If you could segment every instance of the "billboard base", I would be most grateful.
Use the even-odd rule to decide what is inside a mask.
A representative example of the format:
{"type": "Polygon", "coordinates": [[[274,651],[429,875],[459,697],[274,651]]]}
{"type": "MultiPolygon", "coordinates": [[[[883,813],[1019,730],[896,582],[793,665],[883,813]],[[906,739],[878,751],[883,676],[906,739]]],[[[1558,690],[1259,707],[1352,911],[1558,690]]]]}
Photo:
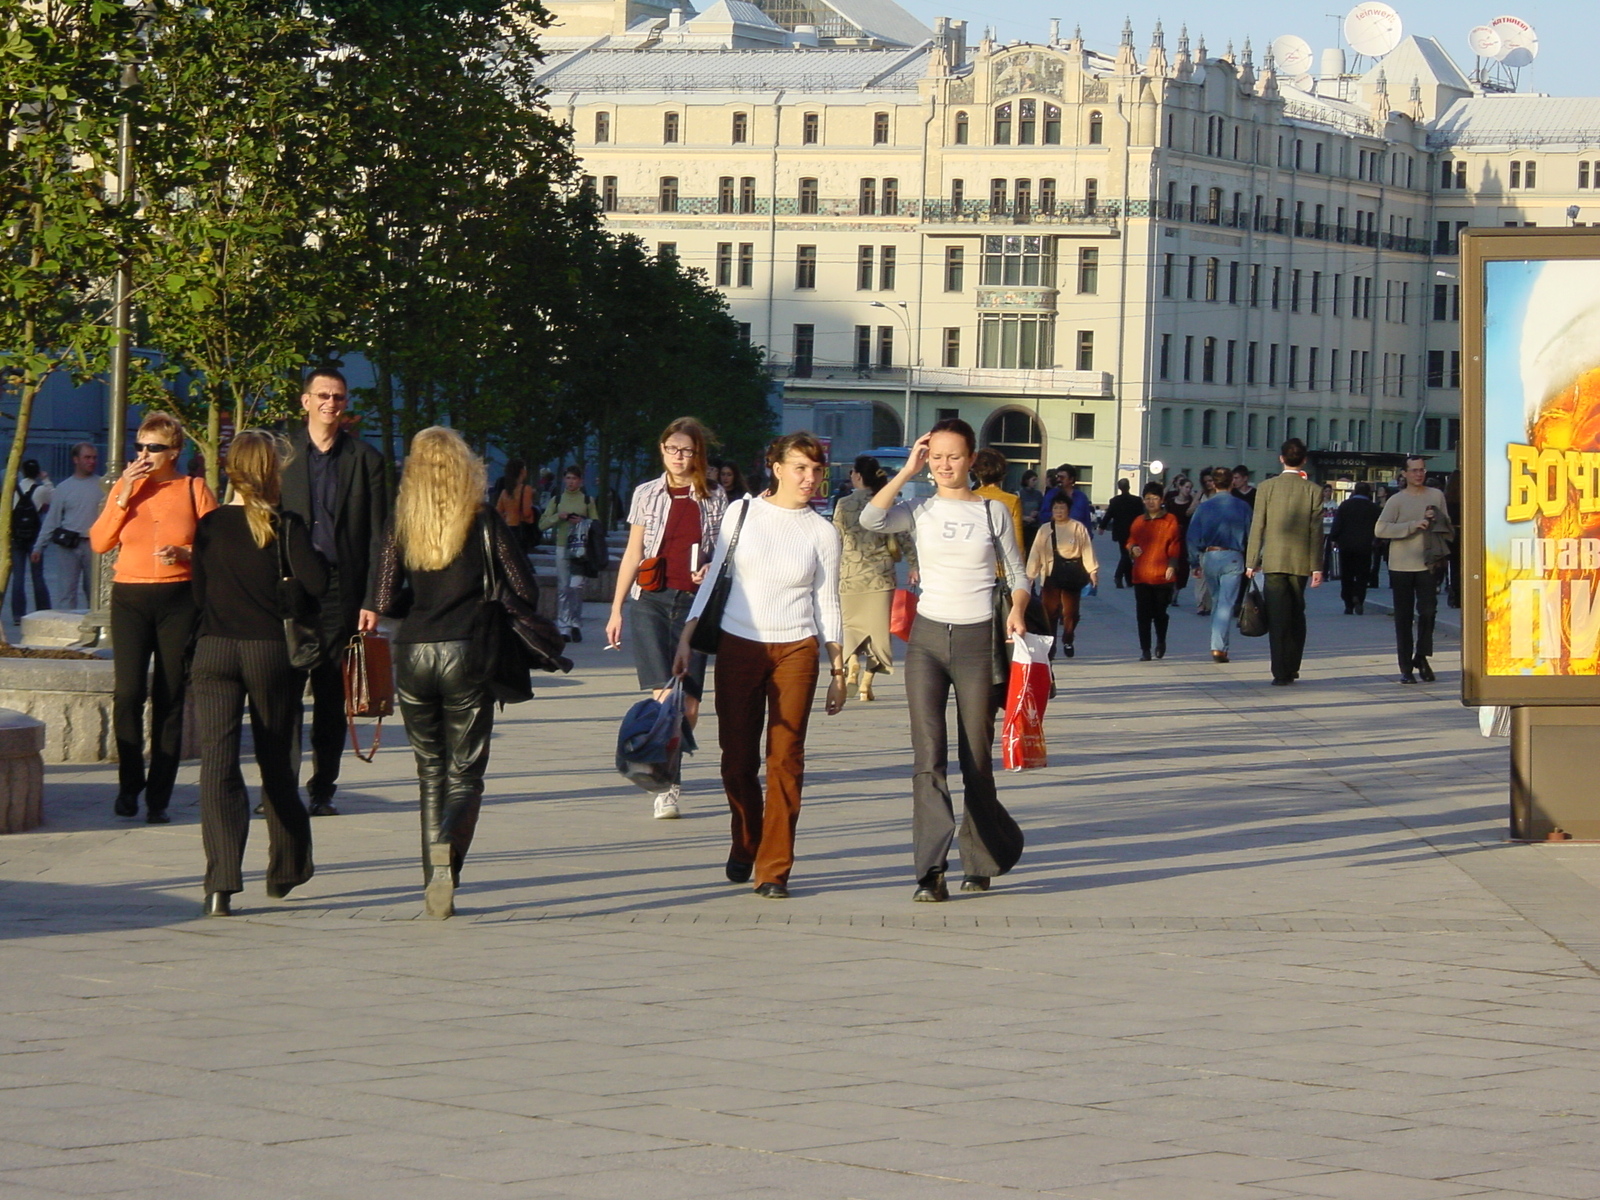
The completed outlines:
{"type": "Polygon", "coordinates": [[[1600,707],[1518,706],[1511,710],[1510,838],[1529,841],[1564,840],[1558,835],[1563,831],[1570,840],[1600,840],[1600,796],[1594,787],[1594,764],[1600,760],[1600,707]]]}

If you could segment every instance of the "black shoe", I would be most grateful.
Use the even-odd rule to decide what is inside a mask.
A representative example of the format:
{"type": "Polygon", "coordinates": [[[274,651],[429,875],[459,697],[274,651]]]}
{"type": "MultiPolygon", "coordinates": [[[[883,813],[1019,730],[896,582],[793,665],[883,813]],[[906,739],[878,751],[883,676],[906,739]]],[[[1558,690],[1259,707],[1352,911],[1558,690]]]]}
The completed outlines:
{"type": "Polygon", "coordinates": [[[313,801],[308,810],[310,817],[330,816],[339,815],[337,808],[328,800],[313,801]]]}
{"type": "Polygon", "coordinates": [[[727,861],[725,868],[726,877],[731,883],[742,884],[749,882],[752,873],[753,865],[749,863],[740,862],[731,857],[727,861]]]}
{"type": "Polygon", "coordinates": [[[948,900],[949,894],[943,870],[929,874],[919,885],[912,898],[914,902],[943,902],[948,900]]]}
{"type": "Polygon", "coordinates": [[[1364,615],[1364,602],[1358,602],[1355,606],[1355,615],[1364,615]]]}
{"type": "Polygon", "coordinates": [[[964,892],[985,892],[990,890],[991,877],[968,875],[963,880],[960,890],[964,892]]]}
{"type": "Polygon", "coordinates": [[[164,825],[170,823],[170,818],[165,810],[148,812],[146,818],[146,823],[152,825],[164,825]]]}
{"type": "Polygon", "coordinates": [[[1166,644],[1163,642],[1158,642],[1155,649],[1155,659],[1164,659],[1166,651],[1166,644]]]}
{"type": "Polygon", "coordinates": [[[1346,605],[1344,609],[1344,615],[1354,615],[1355,611],[1353,605],[1346,605]]]}
{"type": "Polygon", "coordinates": [[[1152,655],[1149,650],[1142,650],[1140,656],[1140,661],[1151,661],[1152,655]]]}
{"type": "Polygon", "coordinates": [[[577,644],[582,643],[583,639],[582,633],[580,628],[574,626],[571,630],[570,634],[567,640],[573,644],[577,644]]]}
{"type": "Polygon", "coordinates": [[[1069,643],[1063,647],[1063,653],[1065,658],[1073,658],[1075,655],[1075,649],[1073,645],[1069,643]]]}
{"type": "Polygon", "coordinates": [[[786,886],[778,883],[765,883],[759,885],[753,890],[753,894],[764,899],[780,900],[788,899],[790,895],[786,886]]]}
{"type": "Polygon", "coordinates": [[[116,816],[128,818],[135,817],[138,811],[138,793],[119,793],[114,804],[114,812],[116,816]]]}
{"type": "Polygon", "coordinates": [[[267,884],[265,890],[268,897],[274,899],[284,899],[300,884],[295,882],[290,884],[267,884]]]}
{"type": "Polygon", "coordinates": [[[231,916],[231,894],[224,892],[214,892],[206,894],[202,911],[202,917],[224,917],[231,916]]]}
{"type": "Polygon", "coordinates": [[[1270,685],[1280,687],[1291,686],[1295,681],[1290,678],[1273,678],[1270,685]]]}
{"type": "Polygon", "coordinates": [[[1414,675],[1408,671],[1400,675],[1399,682],[1403,685],[1415,685],[1417,681],[1414,675]]]}
{"type": "Polygon", "coordinates": [[[1434,682],[1436,677],[1426,658],[1419,656],[1414,661],[1413,665],[1422,682],[1429,683],[1434,682]]]}

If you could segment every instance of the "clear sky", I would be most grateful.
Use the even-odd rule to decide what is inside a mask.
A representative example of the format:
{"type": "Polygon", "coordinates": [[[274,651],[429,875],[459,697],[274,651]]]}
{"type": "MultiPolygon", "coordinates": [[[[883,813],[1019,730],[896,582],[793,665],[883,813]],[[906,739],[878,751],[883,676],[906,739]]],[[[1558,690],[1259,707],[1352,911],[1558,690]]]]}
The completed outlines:
{"type": "MultiPolygon", "coordinates": [[[[1124,16],[1132,17],[1136,44],[1142,60],[1156,19],[1164,21],[1169,56],[1174,51],[1179,27],[1186,22],[1193,41],[1203,32],[1210,54],[1221,54],[1231,38],[1239,48],[1246,37],[1252,38],[1258,68],[1264,47],[1279,35],[1294,34],[1306,39],[1316,51],[1341,43],[1333,41],[1353,0],[1330,3],[1284,3],[1280,0],[1207,0],[1187,5],[1167,0],[1135,0],[1078,8],[1043,0],[1012,0],[987,6],[976,0],[899,0],[905,7],[930,25],[940,15],[969,21],[969,42],[978,41],[985,25],[995,25],[999,40],[1046,41],[1051,18],[1060,18],[1064,37],[1079,23],[1090,47],[1113,54],[1118,44],[1124,16]]],[[[1502,15],[1518,16],[1534,25],[1541,49],[1533,65],[1522,70],[1519,91],[1575,96],[1600,95],[1600,48],[1594,36],[1595,5],[1589,0],[1538,0],[1495,7],[1483,0],[1388,0],[1403,18],[1405,34],[1435,37],[1466,74],[1475,66],[1466,38],[1469,28],[1502,15]]]]}

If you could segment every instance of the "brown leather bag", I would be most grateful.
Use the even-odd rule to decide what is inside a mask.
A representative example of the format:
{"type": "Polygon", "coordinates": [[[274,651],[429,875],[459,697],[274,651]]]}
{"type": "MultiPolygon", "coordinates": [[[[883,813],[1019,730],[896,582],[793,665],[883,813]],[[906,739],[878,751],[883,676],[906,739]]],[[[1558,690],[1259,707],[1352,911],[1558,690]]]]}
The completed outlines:
{"type": "Polygon", "coordinates": [[[666,565],[664,556],[657,555],[641,560],[637,572],[636,581],[641,590],[649,593],[666,589],[666,565]]]}
{"type": "Polygon", "coordinates": [[[395,692],[391,645],[387,637],[377,633],[356,633],[345,647],[343,659],[343,678],[346,714],[353,750],[362,761],[373,762],[380,741],[382,718],[393,714],[395,692]],[[371,749],[364,754],[360,747],[354,722],[357,717],[377,717],[371,749]]]}

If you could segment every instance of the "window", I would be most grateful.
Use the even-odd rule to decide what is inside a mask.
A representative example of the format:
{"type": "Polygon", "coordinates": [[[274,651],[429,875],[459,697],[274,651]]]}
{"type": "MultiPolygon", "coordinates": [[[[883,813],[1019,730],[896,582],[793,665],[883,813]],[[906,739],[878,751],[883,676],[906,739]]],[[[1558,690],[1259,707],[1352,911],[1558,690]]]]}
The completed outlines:
{"type": "Polygon", "coordinates": [[[1250,307],[1259,307],[1261,294],[1260,282],[1261,268],[1259,264],[1249,264],[1249,281],[1248,294],[1250,307]]]}
{"type": "Polygon", "coordinates": [[[741,243],[738,250],[737,287],[753,287],[754,243],[741,243]]]}
{"type": "Polygon", "coordinates": [[[1171,297],[1173,293],[1173,287],[1176,255],[1168,253],[1163,257],[1162,286],[1162,297],[1171,297]]]}
{"type": "Polygon", "coordinates": [[[1301,269],[1293,269],[1291,273],[1290,296],[1290,312],[1299,312],[1301,301],[1301,283],[1302,273],[1301,269]]]}
{"type": "Polygon", "coordinates": [[[817,263],[817,248],[813,245],[803,245],[797,247],[796,255],[795,284],[796,289],[813,289],[816,285],[817,263]]]}
{"type": "Polygon", "coordinates": [[[969,118],[967,113],[963,111],[955,114],[953,143],[959,145],[969,144],[969,118]]]}
{"type": "Polygon", "coordinates": [[[1052,145],[1059,145],[1061,141],[1061,109],[1055,105],[1047,103],[1044,105],[1043,144],[1052,145]]]}
{"type": "Polygon", "coordinates": [[[1201,445],[1210,447],[1216,445],[1216,410],[1209,409],[1202,411],[1201,420],[1201,445]]]}
{"type": "Polygon", "coordinates": [[[1310,295],[1310,311],[1314,314],[1320,313],[1322,272],[1314,270],[1311,274],[1310,295]]]}
{"type": "Polygon", "coordinates": [[[1034,145],[1036,140],[1037,116],[1037,101],[1030,99],[1022,99],[1018,104],[1017,145],[1034,145]]]}
{"type": "Polygon", "coordinates": [[[1255,448],[1258,444],[1258,414],[1251,413],[1246,416],[1246,436],[1248,448],[1255,448]]]}
{"type": "Polygon", "coordinates": [[[1237,352],[1238,341],[1230,339],[1226,346],[1225,369],[1224,382],[1229,385],[1236,383],[1237,352]]]}
{"type": "Polygon", "coordinates": [[[678,143],[680,139],[681,118],[679,113],[670,112],[663,115],[663,143],[668,144],[678,143]]]}
{"type": "Polygon", "coordinates": [[[1073,413],[1072,428],[1072,438],[1076,440],[1093,440],[1095,433],[1095,414],[1091,412],[1084,412],[1080,411],[1073,413]]]}
{"type": "Polygon", "coordinates": [[[1184,339],[1183,368],[1182,377],[1185,382],[1192,381],[1193,375],[1194,339],[1193,335],[1186,335],[1184,339]]]}
{"type": "Polygon", "coordinates": [[[1305,440],[1309,449],[1316,448],[1317,444],[1318,426],[1318,420],[1315,418],[1307,418],[1306,425],[1305,440]]]}
{"type": "Polygon", "coordinates": [[[1282,276],[1283,268],[1276,266],[1272,267],[1270,298],[1270,307],[1275,310],[1280,309],[1282,276]]]}
{"type": "Polygon", "coordinates": [[[731,132],[731,141],[735,144],[743,144],[749,141],[749,114],[745,112],[737,112],[732,115],[731,132]]]}
{"type": "Polygon", "coordinates": [[[868,325],[856,325],[854,331],[854,365],[859,372],[866,372],[870,370],[872,363],[872,327],[868,325]]]}
{"type": "Polygon", "coordinates": [[[1207,223],[1215,225],[1221,224],[1222,219],[1223,189],[1214,187],[1209,189],[1207,206],[1205,219],[1207,223]]]}
{"type": "Polygon", "coordinates": [[[893,216],[898,215],[898,178],[884,178],[882,188],[882,204],[881,213],[885,216],[893,216]]]}
{"type": "Polygon", "coordinates": [[[1299,382],[1299,368],[1300,346],[1291,344],[1288,348],[1287,373],[1287,384],[1290,389],[1298,388],[1299,382]]]}
{"type": "Polygon", "coordinates": [[[1092,178],[1084,180],[1084,211],[1086,215],[1092,215],[1097,212],[1098,204],[1098,180],[1092,178]]]}
{"type": "Polygon", "coordinates": [[[658,258],[663,260],[670,259],[676,259],[678,252],[677,243],[673,242],[658,242],[656,248],[658,258]]]}
{"type": "Polygon", "coordinates": [[[1266,443],[1269,448],[1275,449],[1279,444],[1277,433],[1278,431],[1277,417],[1269,415],[1266,419],[1266,443]]]}
{"type": "Polygon", "coordinates": [[[1103,144],[1103,114],[1098,111],[1094,111],[1089,114],[1087,144],[1096,145],[1103,144]]]}
{"type": "Polygon", "coordinates": [[[1094,335],[1093,331],[1080,330],[1077,336],[1077,370],[1082,371],[1092,371],[1094,367],[1094,335]]]}
{"type": "Polygon", "coordinates": [[[944,291],[949,292],[959,292],[964,290],[964,247],[949,246],[945,249],[944,272],[944,291]]]}
{"type": "Polygon", "coordinates": [[[610,143],[611,117],[608,112],[600,112],[595,114],[594,121],[594,142],[598,144],[610,143]]]}
{"type": "Polygon", "coordinates": [[[896,263],[896,248],[892,246],[883,246],[880,250],[880,289],[886,291],[892,291],[895,287],[896,263]]]}
{"type": "Polygon", "coordinates": [[[1433,303],[1433,320],[1437,322],[1452,321],[1460,321],[1460,285],[1435,284],[1434,288],[1433,303]]]}
{"type": "Polygon", "coordinates": [[[1220,267],[1220,259],[1211,256],[1206,262],[1204,286],[1204,297],[1206,301],[1213,302],[1217,301],[1219,297],[1220,267]]]}
{"type": "Polygon", "coordinates": [[[961,329],[957,327],[946,327],[943,333],[943,342],[942,365],[947,368],[960,368],[961,329]]]}
{"type": "Polygon", "coordinates": [[[618,176],[604,176],[602,180],[601,197],[601,203],[604,211],[616,211],[618,207],[618,176]]]}
{"type": "Polygon", "coordinates": [[[1182,444],[1191,446],[1194,442],[1194,410],[1185,408],[1182,412],[1181,426],[1182,430],[1182,444]]]}
{"type": "Polygon", "coordinates": [[[677,177],[661,177],[659,181],[658,198],[658,211],[666,213],[678,212],[679,193],[677,177]]]}
{"type": "Polygon", "coordinates": [[[815,215],[818,211],[818,186],[816,178],[803,178],[799,180],[798,207],[801,215],[815,215]]]}
{"type": "Polygon", "coordinates": [[[876,199],[876,180],[871,178],[862,178],[859,183],[858,204],[858,214],[865,216],[876,215],[877,208],[876,199]]]}
{"type": "Polygon", "coordinates": [[[874,269],[874,250],[872,246],[860,246],[858,253],[857,290],[869,290],[873,287],[874,269]]]}
{"type": "Polygon", "coordinates": [[[731,286],[733,274],[733,243],[718,243],[716,250],[716,267],[715,272],[716,284],[723,287],[731,286]]]}
{"type": "Polygon", "coordinates": [[[818,144],[820,129],[820,115],[814,112],[802,114],[802,143],[808,145],[818,144]]]}
{"type": "Polygon", "coordinates": [[[752,326],[750,322],[737,322],[738,337],[741,342],[747,345],[750,343],[752,326]]]}
{"type": "Polygon", "coordinates": [[[1083,294],[1096,294],[1098,289],[1099,251],[1097,247],[1081,247],[1079,253],[1078,276],[1078,293],[1083,294]]]}
{"type": "Polygon", "coordinates": [[[1055,286],[1054,240],[1033,236],[1011,235],[985,235],[982,268],[982,283],[986,286],[1034,286],[1051,287],[1055,286]]]}
{"type": "Polygon", "coordinates": [[[1171,362],[1172,334],[1165,333],[1161,335],[1158,363],[1158,379],[1169,380],[1171,376],[1171,362]]]}
{"type": "Polygon", "coordinates": [[[1229,267],[1228,300],[1229,305],[1236,305],[1239,301],[1239,269],[1240,265],[1238,261],[1230,261],[1229,267]]]}
{"type": "Polygon", "coordinates": [[[1014,212],[1021,217],[1029,216],[1032,212],[1032,185],[1030,180],[1020,179],[1015,182],[1015,202],[1014,212]]]}
{"type": "Polygon", "coordinates": [[[1194,299],[1196,295],[1196,287],[1198,268],[1198,257],[1191,254],[1188,258],[1185,295],[1187,299],[1194,299]]]}
{"type": "Polygon", "coordinates": [[[756,212],[756,188],[755,177],[741,177],[740,184],[739,212],[747,214],[752,214],[756,212]]]}
{"type": "Polygon", "coordinates": [[[873,119],[873,144],[887,144],[890,140],[890,117],[888,112],[876,112],[873,119]]]}
{"type": "Polygon", "coordinates": [[[990,193],[990,208],[993,213],[1002,214],[1008,211],[1007,195],[1008,191],[1006,179],[992,179],[990,193]]]}
{"type": "Polygon", "coordinates": [[[1173,425],[1171,408],[1162,408],[1160,412],[1159,427],[1160,432],[1159,437],[1160,443],[1164,445],[1172,444],[1173,425]]]}
{"type": "Polygon", "coordinates": [[[964,202],[964,179],[952,179],[950,187],[950,200],[952,212],[958,218],[961,214],[964,202]]]}
{"type": "Polygon", "coordinates": [[[792,372],[795,377],[808,378],[812,375],[815,334],[815,327],[811,324],[794,324],[793,329],[793,357],[792,372]]]}
{"type": "Polygon", "coordinates": [[[735,182],[734,177],[720,177],[718,189],[718,213],[733,213],[735,209],[735,182]]]}
{"type": "Polygon", "coordinates": [[[1592,188],[1600,189],[1600,162],[1583,161],[1578,164],[1578,175],[1577,188],[1583,190],[1592,188]]]}
{"type": "Polygon", "coordinates": [[[1309,390],[1316,390],[1320,364],[1320,347],[1312,347],[1307,349],[1307,362],[1306,385],[1309,390]]]}
{"type": "Polygon", "coordinates": [[[1258,383],[1259,343],[1252,341],[1247,344],[1246,365],[1246,383],[1252,385],[1258,383]]]}
{"type": "Polygon", "coordinates": [[[979,366],[985,368],[1024,369],[1050,368],[1053,364],[1053,316],[1049,314],[1033,314],[1001,315],[984,315],[980,321],[979,366]]]}
{"type": "Polygon", "coordinates": [[[891,368],[893,364],[894,338],[895,328],[891,326],[878,326],[878,366],[885,369],[891,368]]]}
{"type": "Polygon", "coordinates": [[[1511,189],[1531,190],[1535,188],[1536,178],[1536,160],[1519,161],[1514,159],[1510,164],[1509,179],[1509,185],[1511,189]]]}
{"type": "Polygon", "coordinates": [[[1056,180],[1052,178],[1042,178],[1039,182],[1039,211],[1044,214],[1053,214],[1056,207],[1056,180]]]}
{"type": "Polygon", "coordinates": [[[1217,339],[1213,337],[1207,337],[1203,339],[1202,350],[1202,382],[1216,383],[1216,361],[1217,339]]]}
{"type": "Polygon", "coordinates": [[[1012,105],[1009,103],[996,107],[994,115],[994,145],[1007,145],[1011,144],[1012,126],[1012,105]]]}

